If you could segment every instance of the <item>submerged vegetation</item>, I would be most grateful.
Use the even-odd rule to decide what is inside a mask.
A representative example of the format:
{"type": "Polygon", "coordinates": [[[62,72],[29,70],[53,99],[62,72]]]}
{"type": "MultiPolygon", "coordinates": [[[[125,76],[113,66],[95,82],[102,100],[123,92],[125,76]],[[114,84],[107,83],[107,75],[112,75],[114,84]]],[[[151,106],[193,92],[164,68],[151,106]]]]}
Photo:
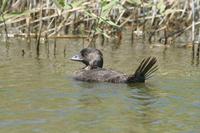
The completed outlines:
{"type": "Polygon", "coordinates": [[[102,37],[102,44],[105,39],[116,38],[119,42],[123,37],[123,30],[128,28],[131,33],[131,41],[138,37],[149,42],[158,42],[164,44],[172,44],[176,41],[181,41],[186,43],[190,42],[194,44],[196,42],[198,43],[200,39],[199,28],[200,21],[199,17],[200,5],[200,1],[196,0],[4,0],[0,2],[0,23],[1,35],[6,38],[18,36],[27,37],[29,42],[31,37],[35,37],[39,46],[40,38],[42,37],[46,39],[51,38],[87,38],[88,42],[88,45],[94,44],[97,37],[102,37]]]}

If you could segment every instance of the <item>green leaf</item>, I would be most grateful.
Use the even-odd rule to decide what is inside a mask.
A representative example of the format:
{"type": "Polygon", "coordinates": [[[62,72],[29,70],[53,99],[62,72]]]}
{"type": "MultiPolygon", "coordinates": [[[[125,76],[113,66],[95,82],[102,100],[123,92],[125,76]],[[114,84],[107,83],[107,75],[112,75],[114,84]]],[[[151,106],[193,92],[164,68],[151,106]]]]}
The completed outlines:
{"type": "Polygon", "coordinates": [[[165,10],[166,6],[163,0],[160,0],[157,6],[157,7],[160,11],[160,13],[163,13],[165,10]]]}
{"type": "Polygon", "coordinates": [[[107,17],[109,13],[111,10],[112,9],[117,6],[117,5],[119,2],[119,0],[113,0],[108,3],[109,4],[102,5],[102,11],[101,16],[106,17],[107,17]]]}
{"type": "Polygon", "coordinates": [[[5,9],[9,1],[10,0],[3,0],[3,2],[1,6],[1,11],[3,12],[5,9]]]}
{"type": "Polygon", "coordinates": [[[127,0],[129,3],[139,5],[141,4],[141,0],[127,0]]]}

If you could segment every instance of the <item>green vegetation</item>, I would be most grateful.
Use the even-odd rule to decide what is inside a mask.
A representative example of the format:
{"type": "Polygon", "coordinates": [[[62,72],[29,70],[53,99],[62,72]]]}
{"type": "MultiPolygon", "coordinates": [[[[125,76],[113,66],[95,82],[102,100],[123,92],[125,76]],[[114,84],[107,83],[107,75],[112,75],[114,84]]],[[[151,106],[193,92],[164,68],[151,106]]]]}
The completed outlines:
{"type": "Polygon", "coordinates": [[[199,40],[199,23],[200,25],[199,16],[200,2],[196,0],[191,1],[185,0],[150,0],[145,1],[141,0],[94,0],[90,1],[86,0],[40,0],[42,1],[34,0],[30,1],[30,0],[4,0],[0,2],[1,8],[0,21],[0,28],[6,30],[2,30],[1,34],[12,34],[18,36],[30,37],[38,35],[40,30],[42,37],[46,36],[47,38],[54,37],[60,36],[65,37],[69,37],[75,35],[78,37],[84,37],[86,36],[90,39],[89,44],[94,43],[96,39],[99,35],[104,38],[116,38],[120,41],[123,36],[122,33],[123,29],[130,29],[132,34],[132,38],[140,36],[152,43],[153,39],[160,42],[164,44],[171,44],[184,34],[192,33],[191,39],[189,38],[185,39],[184,42],[190,41],[194,42],[199,40]]]}

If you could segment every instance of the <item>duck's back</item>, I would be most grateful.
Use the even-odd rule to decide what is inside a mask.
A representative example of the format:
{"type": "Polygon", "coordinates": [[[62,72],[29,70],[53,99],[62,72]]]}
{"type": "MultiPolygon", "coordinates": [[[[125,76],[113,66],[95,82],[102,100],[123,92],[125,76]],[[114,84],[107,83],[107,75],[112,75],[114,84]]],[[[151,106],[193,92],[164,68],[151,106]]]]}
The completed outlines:
{"type": "Polygon", "coordinates": [[[123,83],[127,81],[128,76],[120,72],[114,71],[109,69],[105,69],[99,68],[97,69],[87,70],[83,69],[79,70],[80,71],[75,72],[75,76],[74,77],[76,80],[92,82],[106,82],[119,83],[123,83]]]}

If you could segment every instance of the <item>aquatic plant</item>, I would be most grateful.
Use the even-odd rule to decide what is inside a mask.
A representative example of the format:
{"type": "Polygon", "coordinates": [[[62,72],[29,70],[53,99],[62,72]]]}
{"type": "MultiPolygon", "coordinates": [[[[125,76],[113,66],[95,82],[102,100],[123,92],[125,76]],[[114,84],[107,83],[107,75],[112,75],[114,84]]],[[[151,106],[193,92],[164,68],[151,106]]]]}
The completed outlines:
{"type": "Polygon", "coordinates": [[[40,37],[55,38],[72,38],[76,37],[80,38],[88,38],[90,44],[95,43],[96,38],[100,36],[104,38],[117,38],[120,40],[123,38],[122,31],[128,27],[132,32],[132,39],[142,36],[142,38],[147,40],[151,43],[153,38],[163,44],[171,44],[185,34],[192,33],[191,39],[186,37],[185,41],[190,41],[194,43],[199,40],[199,23],[200,25],[199,16],[200,2],[197,0],[177,0],[179,1],[171,0],[149,0],[145,1],[141,0],[94,0],[90,1],[86,0],[34,0],[27,0],[23,1],[19,0],[4,0],[0,2],[1,7],[0,28],[9,29],[8,31],[4,30],[6,34],[14,36],[31,37],[37,37],[40,33],[40,37]],[[41,22],[44,25],[41,27],[41,22]]]}

